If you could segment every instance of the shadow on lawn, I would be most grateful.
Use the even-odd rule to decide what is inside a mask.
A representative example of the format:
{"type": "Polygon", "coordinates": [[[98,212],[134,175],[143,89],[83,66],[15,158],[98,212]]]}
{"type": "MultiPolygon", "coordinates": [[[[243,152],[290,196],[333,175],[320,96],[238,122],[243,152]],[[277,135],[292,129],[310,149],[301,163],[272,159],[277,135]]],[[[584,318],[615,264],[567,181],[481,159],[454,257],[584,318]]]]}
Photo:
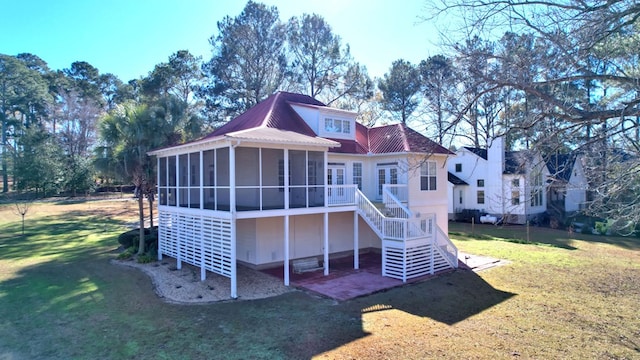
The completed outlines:
{"type": "Polygon", "coordinates": [[[450,325],[457,323],[482,312],[507,300],[516,295],[516,294],[499,290],[493,287],[474,272],[469,270],[457,270],[417,284],[391,290],[385,293],[381,293],[357,300],[363,306],[362,313],[395,309],[403,311],[419,317],[426,317],[450,325]]]}

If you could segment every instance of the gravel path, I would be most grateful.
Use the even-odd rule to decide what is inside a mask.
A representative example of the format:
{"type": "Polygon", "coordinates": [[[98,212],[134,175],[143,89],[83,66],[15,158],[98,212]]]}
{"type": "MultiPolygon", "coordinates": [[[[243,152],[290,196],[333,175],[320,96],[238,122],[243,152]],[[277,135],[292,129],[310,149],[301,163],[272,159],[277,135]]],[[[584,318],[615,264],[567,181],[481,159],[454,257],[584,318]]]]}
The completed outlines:
{"type": "MultiPolygon", "coordinates": [[[[155,290],[159,297],[168,302],[180,304],[202,304],[233,300],[230,296],[230,279],[207,271],[205,281],[200,281],[200,269],[185,263],[182,264],[182,269],[177,270],[175,258],[165,257],[162,261],[146,264],[140,264],[133,260],[112,260],[113,264],[140,269],[150,276],[155,290]]],[[[281,280],[269,275],[238,265],[237,270],[237,284],[238,300],[248,300],[265,298],[280,295],[294,290],[285,286],[281,280]]]]}

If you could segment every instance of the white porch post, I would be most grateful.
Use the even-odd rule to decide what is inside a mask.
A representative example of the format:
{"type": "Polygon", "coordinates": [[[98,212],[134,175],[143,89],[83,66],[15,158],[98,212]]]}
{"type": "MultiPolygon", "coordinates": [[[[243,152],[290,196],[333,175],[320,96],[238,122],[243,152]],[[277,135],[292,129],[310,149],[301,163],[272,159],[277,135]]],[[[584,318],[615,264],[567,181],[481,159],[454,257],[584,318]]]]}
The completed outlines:
{"type": "Polygon", "coordinates": [[[328,153],[326,150],[324,153],[324,160],[323,173],[324,171],[323,177],[324,175],[323,181],[325,185],[324,188],[324,207],[328,206],[328,201],[329,201],[328,197],[329,191],[328,186],[329,188],[328,179],[328,153]]]}
{"type": "Polygon", "coordinates": [[[354,269],[359,269],[359,233],[358,222],[359,224],[358,214],[357,210],[355,211],[354,212],[354,262],[354,269]]]}
{"type": "Polygon", "coordinates": [[[324,214],[324,218],[323,222],[324,228],[324,237],[323,235],[324,243],[324,276],[329,275],[329,233],[328,229],[330,228],[328,227],[329,219],[328,221],[329,213],[325,211],[324,214]]]}
{"type": "MultiPolygon", "coordinates": [[[[175,183],[176,207],[180,207],[180,197],[179,182],[180,178],[179,165],[179,157],[177,154],[175,157],[175,172],[176,176],[175,183]]],[[[178,270],[182,268],[181,252],[181,237],[182,235],[180,230],[181,226],[179,220],[176,227],[177,237],[177,262],[176,266],[178,270]]]]}
{"type": "Polygon", "coordinates": [[[289,180],[289,154],[288,149],[284,149],[284,161],[283,159],[284,165],[284,175],[283,173],[284,181],[284,209],[289,209],[289,185],[290,187],[289,180]]]}
{"type": "MultiPolygon", "coordinates": [[[[203,184],[204,176],[203,172],[204,168],[203,161],[203,152],[202,149],[199,153],[199,204],[200,204],[199,208],[202,209],[204,208],[203,184]]],[[[201,281],[205,281],[206,277],[205,259],[204,242],[208,239],[205,239],[202,232],[200,232],[200,246],[201,268],[201,281]]],[[[200,220],[200,224],[203,224],[204,219],[201,215],[200,220]]]]}
{"type": "MultiPolygon", "coordinates": [[[[162,250],[160,238],[160,230],[163,225],[160,222],[160,218],[159,209],[158,211],[158,242],[157,257],[158,261],[162,261],[162,250]]],[[[157,191],[156,198],[159,203],[160,197],[160,175],[161,177],[160,170],[160,158],[161,157],[157,156],[157,168],[156,166],[157,172],[157,177],[156,181],[157,187],[156,185],[157,191]]],[[[166,165],[165,168],[166,170],[166,165]]]]}
{"type": "Polygon", "coordinates": [[[237,298],[237,275],[236,252],[236,232],[237,228],[236,209],[236,170],[235,149],[234,145],[230,144],[229,151],[229,174],[230,196],[231,227],[230,231],[231,239],[230,249],[231,283],[231,298],[237,298]]]}
{"type": "Polygon", "coordinates": [[[289,234],[290,236],[289,227],[289,215],[285,215],[284,220],[284,285],[289,287],[290,283],[290,279],[289,274],[290,274],[289,263],[290,259],[289,248],[289,234]]]}

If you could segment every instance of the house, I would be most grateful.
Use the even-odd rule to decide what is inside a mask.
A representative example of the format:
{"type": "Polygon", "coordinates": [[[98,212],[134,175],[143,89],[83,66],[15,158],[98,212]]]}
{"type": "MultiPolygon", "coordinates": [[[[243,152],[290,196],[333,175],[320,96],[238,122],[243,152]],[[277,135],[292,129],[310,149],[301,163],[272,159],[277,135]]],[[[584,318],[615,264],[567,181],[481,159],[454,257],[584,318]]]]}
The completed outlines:
{"type": "Polygon", "coordinates": [[[457,250],[447,237],[446,160],[452,153],[402,124],[368,128],[356,122],[356,113],[329,107],[306,95],[278,92],[200,140],[149,152],[157,157],[158,177],[159,242],[158,257],[165,255],[176,258],[179,267],[184,262],[200,267],[202,280],[208,271],[231,278],[231,297],[236,298],[237,262],[256,268],[284,266],[284,283],[289,286],[291,265],[316,259],[326,275],[330,273],[329,257],[353,253],[354,268],[359,268],[359,252],[380,251],[382,255],[382,275],[403,280],[434,273],[439,270],[457,267],[457,250]]]}
{"type": "Polygon", "coordinates": [[[449,213],[449,218],[454,219],[462,214],[470,214],[478,221],[481,214],[489,214],[510,223],[523,224],[535,218],[546,211],[548,170],[540,155],[532,151],[505,151],[503,137],[496,137],[491,142],[488,148],[463,147],[456,152],[456,157],[448,162],[449,182],[448,191],[450,200],[449,213]]]}
{"type": "Polygon", "coordinates": [[[583,209],[587,201],[588,180],[585,174],[583,155],[575,153],[568,154],[554,154],[547,156],[546,165],[550,172],[548,198],[548,210],[551,216],[558,219],[563,219],[583,209]]]}

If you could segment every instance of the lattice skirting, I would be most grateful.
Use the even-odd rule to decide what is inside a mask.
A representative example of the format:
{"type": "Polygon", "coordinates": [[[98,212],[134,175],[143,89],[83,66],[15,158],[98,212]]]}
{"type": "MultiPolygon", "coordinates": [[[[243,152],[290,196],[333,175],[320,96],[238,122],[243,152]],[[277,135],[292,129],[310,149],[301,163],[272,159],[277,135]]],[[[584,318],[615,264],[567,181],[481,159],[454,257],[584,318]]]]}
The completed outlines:
{"type": "Polygon", "coordinates": [[[418,244],[414,246],[406,247],[401,243],[390,241],[383,241],[382,258],[383,276],[399,279],[403,281],[413,278],[429,275],[439,271],[451,268],[451,267],[437,247],[429,243],[418,244]]]}
{"type": "Polygon", "coordinates": [[[230,278],[232,273],[231,240],[231,220],[202,215],[194,215],[175,212],[159,211],[159,255],[167,255],[187,263],[230,278]]]}

